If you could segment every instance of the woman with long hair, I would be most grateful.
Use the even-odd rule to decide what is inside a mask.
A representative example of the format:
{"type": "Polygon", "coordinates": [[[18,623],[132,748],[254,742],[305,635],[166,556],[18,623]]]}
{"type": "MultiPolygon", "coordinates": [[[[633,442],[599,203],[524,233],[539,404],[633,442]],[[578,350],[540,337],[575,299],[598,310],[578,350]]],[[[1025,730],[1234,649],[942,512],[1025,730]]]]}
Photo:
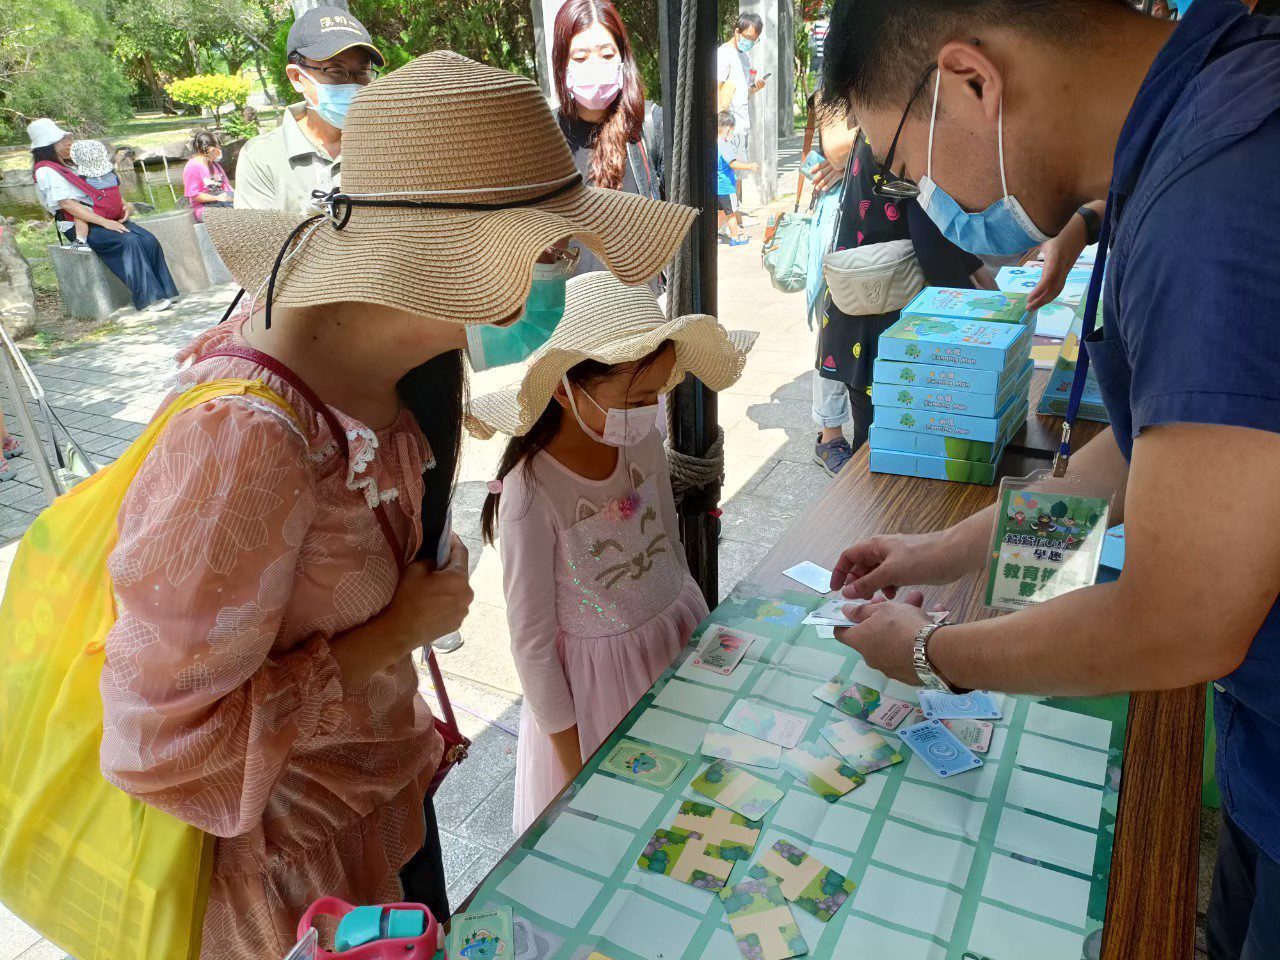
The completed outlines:
{"type": "Polygon", "coordinates": [[[230,180],[221,164],[223,151],[217,136],[211,131],[203,130],[195,134],[192,141],[192,155],[184,167],[183,176],[184,194],[190,203],[195,222],[203,222],[205,207],[231,207],[233,203],[233,188],[230,180]]]}
{"type": "Polygon", "coordinates": [[[110,569],[119,618],[106,640],[102,769],[109,782],[215,838],[201,955],[229,960],[284,956],[302,912],[319,896],[334,895],[353,903],[423,902],[443,921],[449,913],[431,789],[441,765],[455,758],[421,694],[411,652],[458,628],[471,601],[466,550],[443,524],[459,450],[464,386],[460,354],[467,325],[510,323],[520,316],[538,255],[569,237],[579,238],[628,283],[644,283],[668,261],[692,222],[693,210],[585,186],[535,84],[439,51],[378,79],[357,93],[346,119],[342,187],[323,199],[319,216],[256,210],[210,210],[206,222],[211,240],[233,276],[263,308],[216,326],[188,347],[171,395],[218,380],[257,379],[284,403],[235,394],[182,412],[169,423],[134,480],[122,506],[110,569]],[[477,167],[473,158],[500,152],[512,163],[477,167]]]}
{"type": "MultiPolygon", "coordinates": [[[[663,196],[662,119],[661,108],[646,101],[644,86],[625,24],[610,0],[569,0],[559,10],[554,23],[551,70],[558,103],[557,119],[572,152],[575,164],[591,186],[659,199],[663,196]]],[[[583,249],[577,267],[578,274],[605,269],[598,258],[583,249]]]]}

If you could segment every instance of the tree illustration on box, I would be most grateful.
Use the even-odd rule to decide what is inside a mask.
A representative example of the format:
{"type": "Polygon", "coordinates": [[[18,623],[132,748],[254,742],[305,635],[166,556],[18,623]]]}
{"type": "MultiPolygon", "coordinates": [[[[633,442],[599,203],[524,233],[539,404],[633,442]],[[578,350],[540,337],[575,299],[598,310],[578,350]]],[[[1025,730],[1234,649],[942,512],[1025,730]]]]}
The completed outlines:
{"type": "MultiPolygon", "coordinates": [[[[909,382],[915,381],[916,377],[912,370],[908,366],[904,366],[901,371],[900,378],[902,381],[909,382]]],[[[910,347],[907,351],[910,352],[910,347]]],[[[917,350],[917,356],[918,354],[918,348],[917,350]]]]}
{"type": "Polygon", "coordinates": [[[906,356],[913,358],[918,358],[921,354],[920,348],[915,344],[908,344],[905,350],[906,356]]]}
{"type": "Polygon", "coordinates": [[[903,389],[898,395],[898,401],[903,404],[910,405],[913,401],[912,394],[907,390],[903,389]]]}
{"type": "Polygon", "coordinates": [[[900,424],[905,427],[913,427],[917,421],[909,414],[903,414],[900,420],[900,424]]]}

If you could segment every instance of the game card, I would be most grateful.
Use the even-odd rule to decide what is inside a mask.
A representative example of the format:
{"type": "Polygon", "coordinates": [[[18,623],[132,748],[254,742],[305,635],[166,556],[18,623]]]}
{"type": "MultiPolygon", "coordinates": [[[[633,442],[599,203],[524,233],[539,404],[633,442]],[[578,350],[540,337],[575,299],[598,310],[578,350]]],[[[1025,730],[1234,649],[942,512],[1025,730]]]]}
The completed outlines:
{"type": "Polygon", "coordinates": [[[672,823],[668,829],[701,837],[716,847],[721,857],[727,860],[748,860],[754,851],[760,835],[760,827],[752,824],[742,815],[716,806],[695,801],[684,801],[672,823]]]}
{"type": "Polygon", "coordinates": [[[755,700],[737,700],[723,721],[724,726],[785,748],[793,748],[800,740],[810,718],[767,706],[755,700]]]}
{"type": "MultiPolygon", "coordinates": [[[[835,695],[833,704],[839,710],[857,719],[869,722],[884,729],[893,730],[907,718],[915,708],[912,704],[883,694],[874,688],[853,682],[835,695]]],[[[829,687],[825,685],[814,693],[822,700],[828,693],[829,687]]]]}
{"type": "Polygon", "coordinates": [[[859,774],[867,774],[900,762],[902,758],[890,744],[866,723],[858,719],[850,718],[831,722],[822,728],[821,735],[859,774]]]}
{"type": "Polygon", "coordinates": [[[865,778],[830,748],[824,740],[818,739],[799,744],[796,748],[782,752],[781,765],[792,777],[806,785],[825,800],[831,803],[865,783],[865,778]]]}
{"type": "Polygon", "coordinates": [[[693,780],[691,787],[698,792],[741,814],[749,820],[760,821],[784,795],[779,788],[736,765],[723,760],[715,760],[703,774],[693,780]]]}
{"type": "Polygon", "coordinates": [[[943,723],[959,740],[976,753],[985,754],[989,751],[994,731],[994,725],[988,721],[965,719],[942,719],[943,723]]]}
{"type": "Polygon", "coordinates": [[[457,914],[452,917],[449,934],[446,940],[446,952],[449,957],[468,958],[483,958],[512,957],[514,944],[512,911],[509,906],[501,906],[493,909],[457,914]]]}
{"type": "Polygon", "coordinates": [[[985,691],[976,690],[965,694],[949,694],[934,690],[921,690],[918,696],[920,707],[927,719],[976,719],[991,720],[1000,719],[1002,714],[993,697],[985,691]]]}
{"type": "Polygon", "coordinates": [[[832,571],[810,561],[805,561],[783,571],[783,575],[799,583],[820,594],[825,594],[831,592],[832,571]]]}
{"type": "Polygon", "coordinates": [[[758,638],[753,634],[716,624],[709,628],[693,661],[694,666],[722,675],[730,675],[745,656],[752,643],[758,638]]]}
{"type": "Polygon", "coordinates": [[[934,719],[903,728],[899,734],[903,741],[939,776],[944,778],[981,767],[983,761],[967,747],[939,720],[934,719]]]}
{"type": "Polygon", "coordinates": [[[807,625],[841,627],[847,627],[855,624],[844,615],[844,607],[849,606],[858,606],[866,602],[859,600],[848,600],[841,598],[836,598],[828,601],[808,615],[803,622],[807,625]]]}
{"type": "Polygon", "coordinates": [[[723,889],[732,870],[733,861],[722,858],[719,848],[702,837],[677,830],[660,830],[654,832],[637,861],[638,867],[643,870],[668,876],[697,888],[714,891],[723,889]]]}
{"type": "Polygon", "coordinates": [[[847,686],[847,679],[841,675],[836,675],[820,686],[814,691],[813,696],[823,702],[833,706],[837,704],[840,694],[847,686]]]}
{"type": "Polygon", "coordinates": [[[786,840],[777,840],[748,871],[749,876],[759,879],[770,877],[776,879],[785,898],[823,922],[830,920],[857,887],[854,883],[786,840]]]}
{"type": "Polygon", "coordinates": [[[663,789],[669,787],[678,777],[686,762],[685,757],[660,747],[625,739],[619,742],[606,756],[600,765],[600,769],[623,776],[629,779],[663,789]]]}
{"type": "Polygon", "coordinates": [[[730,926],[737,941],[739,949],[746,960],[781,960],[806,954],[808,948],[777,881],[771,878],[751,879],[722,890],[720,894],[730,926]]]}
{"type": "Polygon", "coordinates": [[[782,747],[727,728],[714,723],[705,734],[700,753],[705,756],[733,761],[737,763],[768,768],[778,768],[782,747]]]}

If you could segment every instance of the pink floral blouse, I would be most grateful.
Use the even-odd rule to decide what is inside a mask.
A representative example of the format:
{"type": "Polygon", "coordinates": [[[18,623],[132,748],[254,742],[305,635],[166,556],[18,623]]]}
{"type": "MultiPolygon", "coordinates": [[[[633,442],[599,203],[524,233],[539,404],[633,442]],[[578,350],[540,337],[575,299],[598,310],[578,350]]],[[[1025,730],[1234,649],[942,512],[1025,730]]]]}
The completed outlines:
{"type": "Polygon", "coordinates": [[[202,336],[178,357],[197,361],[175,377],[174,394],[200,382],[227,377],[257,378],[289,402],[302,419],[301,429],[272,406],[243,396],[208,403],[174,418],[145,462],[121,508],[118,543],[109,561],[120,617],[108,637],[102,682],[105,724],[101,756],[104,775],[122,790],[218,837],[201,955],[227,960],[282,958],[293,943],[297,919],[314,898],[334,894],[356,904],[400,900],[399,869],[422,844],[424,793],[444,749],[408,655],[357,691],[344,691],[328,643],[335,636],[372,618],[392,599],[399,572],[370,506],[382,500],[409,558],[421,542],[420,503],[431,451],[408,410],[387,430],[376,432],[334,410],[347,434],[352,455],[344,462],[321,416],[286,383],[244,359],[201,357],[230,342],[243,346],[238,323],[227,323],[202,336]]]}

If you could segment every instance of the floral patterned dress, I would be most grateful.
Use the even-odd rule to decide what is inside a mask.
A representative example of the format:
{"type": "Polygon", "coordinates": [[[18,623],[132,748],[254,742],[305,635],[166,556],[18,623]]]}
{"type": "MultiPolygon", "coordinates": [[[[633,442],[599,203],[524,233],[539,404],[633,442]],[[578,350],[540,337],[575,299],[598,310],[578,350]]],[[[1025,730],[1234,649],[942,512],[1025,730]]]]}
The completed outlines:
{"type": "Polygon", "coordinates": [[[260,401],[239,396],[206,403],[174,418],[143,465],[120,511],[118,543],[110,560],[119,617],[108,637],[101,685],[105,714],[101,764],[106,778],[128,793],[217,837],[202,956],[219,960],[281,958],[293,944],[297,919],[314,898],[334,894],[357,904],[400,900],[399,870],[423,843],[423,796],[444,749],[407,655],[360,690],[344,690],[328,641],[378,614],[390,600],[398,581],[397,566],[370,506],[382,501],[408,558],[419,548],[423,471],[431,466],[430,451],[409,411],[378,432],[334,410],[350,441],[350,459],[344,461],[321,415],[286,383],[246,359],[203,357],[227,345],[246,346],[235,322],[216,327],[178,356],[196,361],[175,378],[172,397],[195,384],[226,377],[258,378],[292,405],[301,423],[260,401]]]}

